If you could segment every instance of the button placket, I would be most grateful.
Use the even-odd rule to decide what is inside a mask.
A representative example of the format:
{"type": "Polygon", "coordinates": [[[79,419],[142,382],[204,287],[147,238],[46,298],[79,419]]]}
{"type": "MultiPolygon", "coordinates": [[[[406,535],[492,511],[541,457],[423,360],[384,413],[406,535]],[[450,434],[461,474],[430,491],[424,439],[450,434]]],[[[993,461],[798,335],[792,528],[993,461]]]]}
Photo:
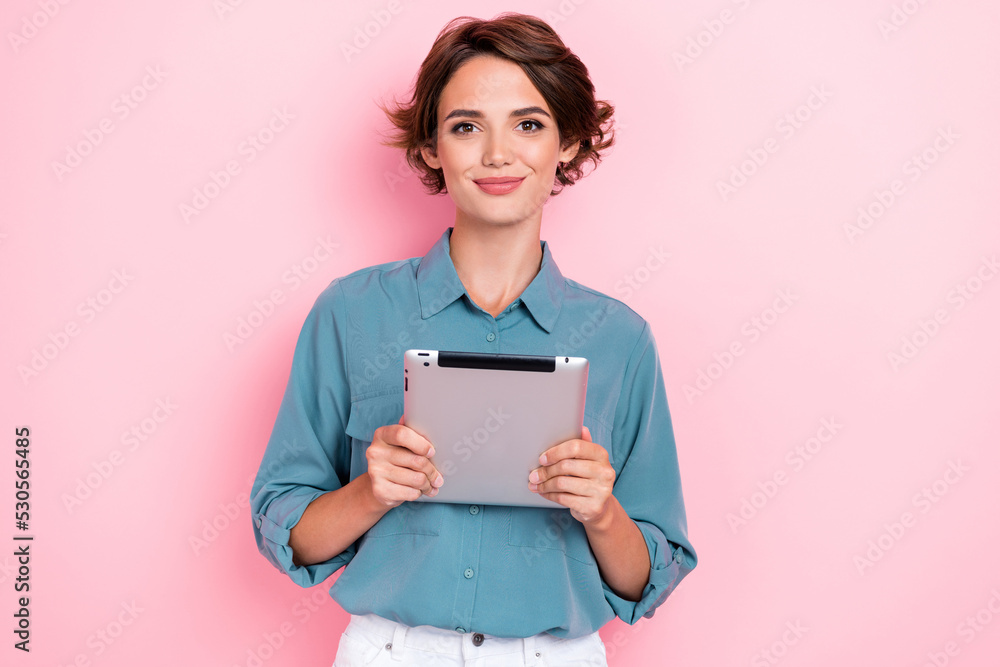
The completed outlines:
{"type": "Polygon", "coordinates": [[[473,623],[478,577],[478,568],[485,565],[481,562],[483,519],[486,513],[484,508],[478,504],[474,505],[476,510],[471,509],[473,505],[452,505],[455,516],[463,525],[461,536],[455,555],[458,560],[455,571],[456,583],[458,588],[452,612],[452,623],[457,627],[468,629],[473,623]],[[464,515],[465,519],[459,519],[464,515]]]}

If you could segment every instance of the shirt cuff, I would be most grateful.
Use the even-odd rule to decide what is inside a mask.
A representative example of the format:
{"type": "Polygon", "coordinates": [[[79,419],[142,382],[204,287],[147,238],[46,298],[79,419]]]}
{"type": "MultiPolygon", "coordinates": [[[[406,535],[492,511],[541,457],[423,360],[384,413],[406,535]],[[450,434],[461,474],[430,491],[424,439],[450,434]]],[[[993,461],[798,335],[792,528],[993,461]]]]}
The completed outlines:
{"type": "Polygon", "coordinates": [[[650,563],[649,580],[638,601],[628,600],[619,596],[602,580],[606,599],[618,617],[632,626],[642,617],[650,618],[654,615],[655,609],[663,603],[690,568],[686,567],[683,549],[672,545],[657,527],[647,522],[636,520],[636,524],[640,529],[649,550],[650,563]]]}
{"type": "Polygon", "coordinates": [[[289,576],[293,582],[303,587],[310,587],[322,582],[352,559],[357,551],[353,544],[336,556],[324,562],[303,566],[294,565],[292,558],[293,551],[289,544],[290,531],[297,524],[305,510],[311,502],[327,491],[301,489],[297,492],[290,491],[271,501],[264,511],[252,513],[253,528],[258,549],[275,567],[289,576]]]}

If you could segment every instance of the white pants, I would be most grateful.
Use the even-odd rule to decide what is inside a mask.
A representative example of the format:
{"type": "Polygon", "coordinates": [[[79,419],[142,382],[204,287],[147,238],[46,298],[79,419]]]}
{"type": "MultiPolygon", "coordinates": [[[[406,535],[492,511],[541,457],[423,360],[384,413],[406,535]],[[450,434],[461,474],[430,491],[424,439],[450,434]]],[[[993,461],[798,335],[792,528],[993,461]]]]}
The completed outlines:
{"type": "Polygon", "coordinates": [[[383,666],[388,667],[563,667],[607,667],[605,647],[597,632],[576,639],[564,639],[545,633],[525,638],[502,638],[480,633],[464,633],[427,626],[410,627],[372,614],[353,616],[342,636],[333,667],[383,666]]]}

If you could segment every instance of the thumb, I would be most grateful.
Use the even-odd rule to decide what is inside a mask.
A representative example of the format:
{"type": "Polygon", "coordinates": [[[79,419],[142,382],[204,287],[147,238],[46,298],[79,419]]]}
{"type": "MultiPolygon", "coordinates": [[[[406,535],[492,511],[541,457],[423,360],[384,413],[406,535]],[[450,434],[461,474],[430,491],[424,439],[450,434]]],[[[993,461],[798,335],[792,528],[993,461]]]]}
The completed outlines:
{"type": "Polygon", "coordinates": [[[583,430],[582,435],[582,439],[588,442],[593,442],[590,432],[589,428],[585,424],[582,428],[583,430]]]}

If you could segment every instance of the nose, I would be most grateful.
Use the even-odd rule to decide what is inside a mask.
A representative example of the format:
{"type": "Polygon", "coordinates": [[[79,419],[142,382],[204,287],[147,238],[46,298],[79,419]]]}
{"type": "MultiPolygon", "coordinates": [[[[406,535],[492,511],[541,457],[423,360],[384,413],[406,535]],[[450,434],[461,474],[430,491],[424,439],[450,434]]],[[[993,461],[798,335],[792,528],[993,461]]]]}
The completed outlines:
{"type": "Polygon", "coordinates": [[[509,163],[511,154],[507,139],[503,133],[494,132],[489,134],[485,142],[483,160],[484,165],[491,166],[498,166],[509,163]]]}

